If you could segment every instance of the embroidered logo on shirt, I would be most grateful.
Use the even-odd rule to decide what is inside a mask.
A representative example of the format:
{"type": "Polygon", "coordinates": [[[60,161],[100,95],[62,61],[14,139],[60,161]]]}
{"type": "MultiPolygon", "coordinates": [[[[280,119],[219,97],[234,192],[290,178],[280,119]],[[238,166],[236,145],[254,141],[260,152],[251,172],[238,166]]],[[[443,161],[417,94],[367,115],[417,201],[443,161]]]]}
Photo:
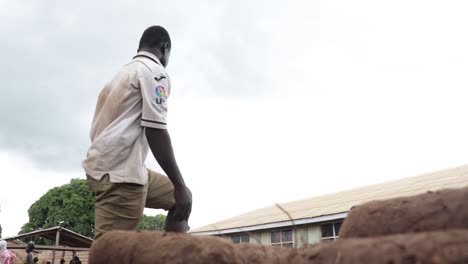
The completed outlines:
{"type": "Polygon", "coordinates": [[[164,104],[166,103],[167,93],[166,88],[162,85],[156,85],[155,90],[154,88],[155,92],[156,98],[155,97],[156,104],[164,104]]]}
{"type": "Polygon", "coordinates": [[[159,82],[160,81],[163,79],[165,79],[167,78],[163,75],[162,75],[158,77],[155,76],[154,79],[159,82]]]}

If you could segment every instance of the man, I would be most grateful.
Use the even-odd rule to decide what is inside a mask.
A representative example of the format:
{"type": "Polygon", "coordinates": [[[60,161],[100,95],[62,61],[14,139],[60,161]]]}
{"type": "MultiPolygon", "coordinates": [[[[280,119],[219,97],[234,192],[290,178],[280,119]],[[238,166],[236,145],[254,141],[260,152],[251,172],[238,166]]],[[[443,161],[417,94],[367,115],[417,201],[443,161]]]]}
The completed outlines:
{"type": "Polygon", "coordinates": [[[34,251],[35,247],[35,246],[34,242],[30,241],[26,247],[26,254],[27,252],[26,260],[26,264],[33,264],[33,256],[32,252],[34,251]]]}
{"type": "Polygon", "coordinates": [[[82,263],[78,256],[77,255],[75,250],[73,250],[72,253],[72,259],[70,260],[70,264],[80,264],[82,263]]]}
{"type": "Polygon", "coordinates": [[[186,232],[188,228],[187,222],[191,212],[192,200],[191,192],[186,186],[175,159],[171,142],[166,123],[167,105],[171,89],[170,79],[165,70],[169,60],[171,48],[171,42],[168,32],[161,26],[152,26],[145,30],[140,40],[138,52],[131,62],[125,65],[102,90],[99,96],[90,133],[92,144],[82,165],[86,172],[88,184],[95,196],[95,240],[109,230],[135,230],[142,216],[144,207],[169,210],[166,220],[166,231],[179,232],[186,232]],[[145,168],[144,164],[149,146],[155,158],[168,177],[145,168]]]}

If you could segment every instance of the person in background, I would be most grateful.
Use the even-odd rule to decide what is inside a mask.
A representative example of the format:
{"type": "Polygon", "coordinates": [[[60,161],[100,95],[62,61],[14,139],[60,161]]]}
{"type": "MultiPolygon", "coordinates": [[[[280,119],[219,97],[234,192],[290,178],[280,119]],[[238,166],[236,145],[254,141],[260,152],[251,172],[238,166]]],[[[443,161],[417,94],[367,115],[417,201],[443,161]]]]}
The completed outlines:
{"type": "Polygon", "coordinates": [[[14,264],[15,260],[16,260],[16,256],[14,253],[7,249],[7,242],[4,240],[0,240],[0,264],[14,264]]]}
{"type": "Polygon", "coordinates": [[[26,248],[27,255],[26,258],[26,264],[33,264],[33,255],[32,253],[35,248],[34,242],[29,242],[26,248]]]}
{"type": "Polygon", "coordinates": [[[70,264],[80,264],[82,263],[78,256],[77,257],[76,251],[73,251],[72,256],[72,260],[71,258],[70,264]]]}

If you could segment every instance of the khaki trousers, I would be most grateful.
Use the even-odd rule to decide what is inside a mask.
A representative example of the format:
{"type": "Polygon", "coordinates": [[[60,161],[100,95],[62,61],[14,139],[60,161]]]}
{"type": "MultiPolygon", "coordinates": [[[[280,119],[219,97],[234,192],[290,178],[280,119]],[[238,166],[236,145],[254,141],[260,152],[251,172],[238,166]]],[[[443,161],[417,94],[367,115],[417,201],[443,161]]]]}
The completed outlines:
{"type": "Polygon", "coordinates": [[[92,177],[87,176],[87,181],[89,186],[95,197],[95,239],[97,239],[106,232],[114,230],[135,230],[143,214],[143,207],[168,210],[174,205],[174,188],[172,183],[167,176],[148,170],[149,174],[148,182],[145,186],[132,183],[114,183],[110,182],[109,175],[104,175],[99,182],[92,177]]]}

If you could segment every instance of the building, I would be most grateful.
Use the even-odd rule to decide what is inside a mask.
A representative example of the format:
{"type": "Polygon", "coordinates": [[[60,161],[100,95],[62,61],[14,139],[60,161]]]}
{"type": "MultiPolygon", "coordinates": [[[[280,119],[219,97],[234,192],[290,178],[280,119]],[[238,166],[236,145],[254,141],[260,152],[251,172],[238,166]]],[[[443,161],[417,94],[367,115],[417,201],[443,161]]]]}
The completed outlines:
{"type": "Polygon", "coordinates": [[[50,246],[36,245],[36,250],[34,250],[33,255],[39,258],[39,263],[45,263],[49,260],[52,264],[57,263],[63,258],[68,264],[72,257],[72,252],[75,251],[77,255],[84,264],[88,263],[89,248],[90,248],[93,241],[92,239],[57,225],[56,227],[49,228],[18,235],[13,237],[3,238],[7,243],[7,248],[11,250],[16,254],[20,261],[25,261],[26,255],[25,251],[27,244],[19,239],[24,239],[45,238],[55,242],[54,245],[50,246]]]}
{"type": "Polygon", "coordinates": [[[416,195],[426,192],[449,188],[458,188],[468,186],[468,164],[460,167],[454,168],[388,182],[306,199],[279,204],[256,210],[228,219],[191,230],[190,233],[196,235],[211,235],[225,237],[235,243],[250,243],[276,246],[301,247],[307,244],[313,244],[323,241],[332,241],[337,239],[341,225],[351,207],[373,200],[377,200],[416,195]]]}

